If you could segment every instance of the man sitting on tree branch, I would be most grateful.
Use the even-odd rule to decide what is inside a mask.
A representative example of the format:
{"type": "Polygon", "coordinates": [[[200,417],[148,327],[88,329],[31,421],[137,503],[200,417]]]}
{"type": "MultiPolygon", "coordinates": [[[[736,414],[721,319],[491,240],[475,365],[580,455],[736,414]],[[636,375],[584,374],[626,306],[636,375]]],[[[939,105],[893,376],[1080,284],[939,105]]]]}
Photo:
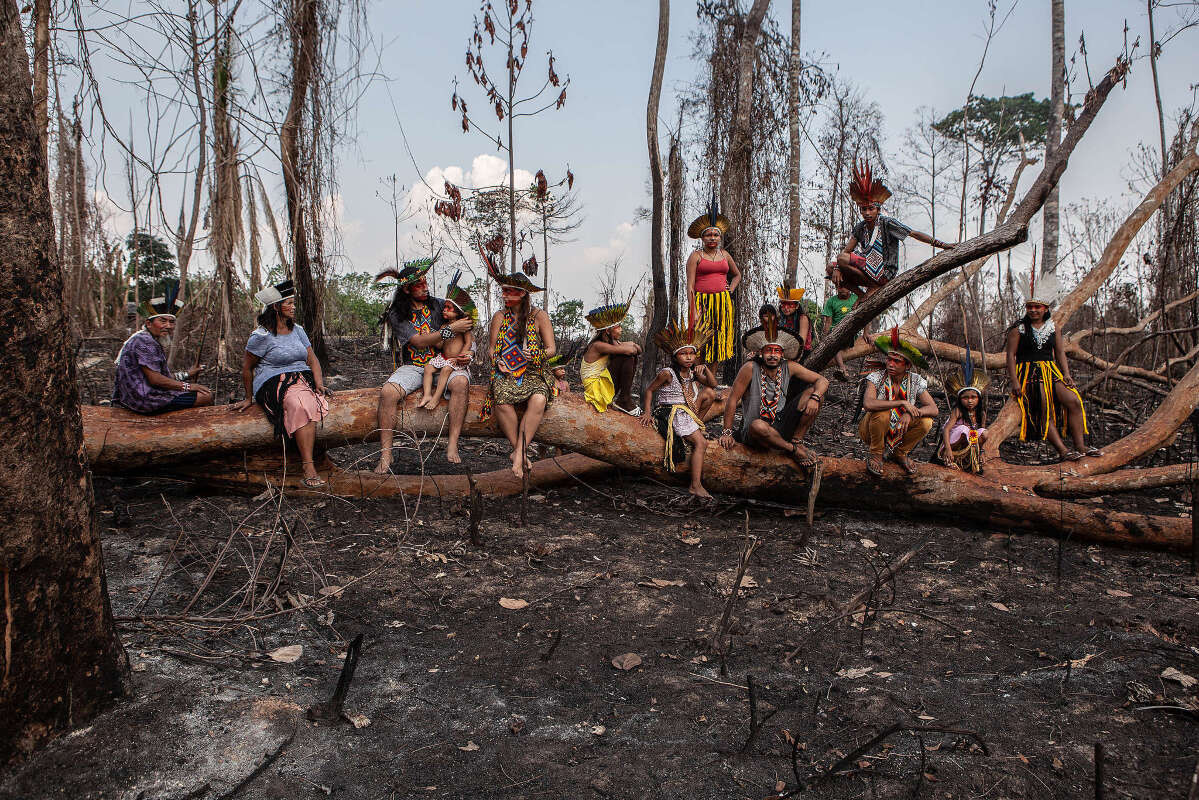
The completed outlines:
{"type": "Polygon", "coordinates": [[[178,311],[184,304],[177,299],[178,285],[168,286],[164,294],[142,304],[141,312],[145,317],[144,327],[132,335],[122,346],[117,357],[112,403],[141,414],[156,414],[213,404],[213,394],[207,387],[190,383],[204,368],[197,364],[188,370],[172,373],[169,368],[167,355],[178,311]]]}
{"type": "Polygon", "coordinates": [[[861,297],[868,297],[896,276],[898,270],[900,242],[909,236],[934,248],[949,249],[955,245],[936,240],[929,235],[912,229],[895,218],[881,215],[881,204],[891,196],[891,192],[880,180],[873,177],[868,163],[864,162],[855,166],[849,188],[851,198],[858,207],[863,219],[856,224],[835,265],[830,265],[827,275],[837,287],[846,286],[861,297]]]}
{"type": "Polygon", "coordinates": [[[791,456],[805,473],[809,473],[820,464],[817,457],[800,443],[817,416],[828,385],[826,378],[804,367],[795,360],[801,350],[802,344],[792,332],[782,329],[772,319],[769,325],[752,329],[744,334],[742,346],[748,351],[755,351],[759,354],[740,368],[725,404],[721,446],[729,450],[737,440],[750,448],[779,450],[791,456]],[[742,427],[735,432],[732,427],[737,409],[744,399],[742,427]]]}
{"type": "MultiPolygon", "coordinates": [[[[432,361],[441,344],[474,329],[474,320],[466,314],[445,325],[442,318],[443,299],[431,297],[425,277],[436,258],[407,262],[400,271],[386,270],[375,278],[396,277],[397,284],[392,301],[384,316],[386,334],[390,337],[397,364],[395,371],[381,388],[378,406],[378,425],[380,432],[380,459],[374,471],[379,474],[390,472],[396,408],[408,394],[422,388],[425,365],[432,361]]],[[[471,355],[467,352],[446,360],[458,366],[450,376],[446,392],[449,397],[449,426],[446,458],[452,463],[459,463],[458,442],[466,412],[469,388],[469,376],[466,370],[471,355]]]]}

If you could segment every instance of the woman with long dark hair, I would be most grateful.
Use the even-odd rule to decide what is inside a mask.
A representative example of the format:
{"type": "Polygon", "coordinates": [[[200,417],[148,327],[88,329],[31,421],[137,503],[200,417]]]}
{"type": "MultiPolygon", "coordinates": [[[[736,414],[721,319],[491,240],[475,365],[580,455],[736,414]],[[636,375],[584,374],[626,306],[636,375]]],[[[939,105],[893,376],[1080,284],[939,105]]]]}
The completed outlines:
{"type": "Polygon", "coordinates": [[[688,237],[701,240],[701,246],[689,256],[686,266],[689,318],[692,325],[706,324],[713,333],[700,355],[700,362],[715,365],[731,359],[734,353],[736,331],[732,294],[741,282],[741,273],[733,258],[723,247],[723,241],[730,228],[730,221],[718,211],[715,195],[710,210],[693,221],[688,229],[688,237]]]}
{"type": "Polygon", "coordinates": [[[303,327],[295,323],[294,288],[290,280],[262,290],[255,297],[264,307],[257,319],[259,327],[252,332],[246,346],[242,369],[245,398],[236,408],[242,412],[257,403],[272,423],[277,435],[282,435],[286,441],[294,440],[300,452],[304,487],[317,488],[327,484],[316,471],[313,456],[316,424],[328,413],[328,390],[324,385],[322,369],[303,327]]]}
{"type": "Polygon", "coordinates": [[[525,451],[536,435],[544,414],[558,391],[549,360],[556,354],[556,344],[549,316],[545,310],[532,307],[530,294],[545,290],[535,285],[523,272],[501,274],[490,256],[480,247],[485,266],[502,289],[503,308],[494,314],[489,324],[489,345],[494,365],[489,394],[480,413],[480,420],[488,420],[493,412],[501,430],[512,447],[512,471],[519,479],[530,466],[525,451]]]}
{"type": "Polygon", "coordinates": [[[1071,376],[1062,341],[1051,318],[1050,307],[1061,291],[1056,276],[1046,273],[1037,281],[1035,264],[1031,271],[1026,297],[1024,317],[1009,328],[1006,335],[1006,359],[1012,394],[1021,411],[1020,440],[1046,440],[1056,449],[1062,461],[1077,461],[1086,456],[1096,457],[1103,454],[1099,449],[1086,447],[1086,416],[1081,397],[1071,376]],[[1074,446],[1068,449],[1061,436],[1068,432],[1074,446]]]}

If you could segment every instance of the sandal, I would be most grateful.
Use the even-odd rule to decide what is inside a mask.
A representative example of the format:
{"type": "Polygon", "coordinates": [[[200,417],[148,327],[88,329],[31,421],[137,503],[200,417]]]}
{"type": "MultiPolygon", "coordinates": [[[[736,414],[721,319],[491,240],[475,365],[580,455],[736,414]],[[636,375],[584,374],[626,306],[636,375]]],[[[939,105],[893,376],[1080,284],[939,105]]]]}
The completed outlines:
{"type": "Polygon", "coordinates": [[[1087,457],[1100,457],[1105,454],[1098,448],[1091,447],[1083,454],[1087,457]]]}
{"type": "Polygon", "coordinates": [[[792,441],[791,453],[797,460],[798,465],[805,473],[809,472],[819,464],[819,458],[804,447],[802,453],[800,452],[802,445],[792,441]]]}
{"type": "Polygon", "coordinates": [[[327,485],[327,481],[317,476],[316,477],[303,478],[302,483],[306,488],[319,488],[327,485]]]}
{"type": "Polygon", "coordinates": [[[1073,462],[1078,461],[1084,458],[1084,454],[1079,452],[1076,450],[1070,450],[1061,456],[1061,462],[1069,461],[1073,462]]]}
{"type": "Polygon", "coordinates": [[[896,453],[891,456],[891,460],[898,465],[908,475],[914,475],[917,471],[916,465],[905,455],[896,453]]]}
{"type": "Polygon", "coordinates": [[[869,473],[877,477],[882,477],[883,473],[882,466],[882,459],[876,455],[869,455],[866,460],[866,468],[869,473]]]}

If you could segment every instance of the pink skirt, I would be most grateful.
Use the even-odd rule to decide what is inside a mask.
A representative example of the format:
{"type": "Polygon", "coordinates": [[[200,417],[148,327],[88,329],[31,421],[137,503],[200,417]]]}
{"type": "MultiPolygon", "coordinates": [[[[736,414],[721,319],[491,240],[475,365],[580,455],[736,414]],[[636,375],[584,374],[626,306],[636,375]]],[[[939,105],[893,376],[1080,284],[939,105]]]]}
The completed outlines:
{"type": "Polygon", "coordinates": [[[290,436],[310,422],[319,422],[328,413],[329,407],[327,398],[314,392],[307,382],[303,380],[299,380],[289,388],[283,398],[284,424],[285,429],[290,436]]]}
{"type": "MultiPolygon", "coordinates": [[[[955,444],[960,440],[969,436],[970,427],[964,424],[959,423],[950,429],[949,436],[950,445],[955,444]]],[[[980,436],[986,433],[987,428],[978,428],[978,433],[980,436]]]]}

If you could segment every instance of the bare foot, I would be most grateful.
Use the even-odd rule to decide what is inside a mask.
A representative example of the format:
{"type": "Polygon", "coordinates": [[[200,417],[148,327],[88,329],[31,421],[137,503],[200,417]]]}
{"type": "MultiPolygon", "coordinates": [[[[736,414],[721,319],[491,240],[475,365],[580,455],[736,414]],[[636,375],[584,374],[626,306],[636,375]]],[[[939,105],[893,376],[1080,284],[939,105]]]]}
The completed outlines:
{"type": "Polygon", "coordinates": [[[511,470],[518,479],[522,479],[524,474],[523,465],[527,463],[522,454],[514,450],[511,457],[512,463],[511,470]]]}
{"type": "Polygon", "coordinates": [[[712,495],[702,486],[689,488],[691,494],[702,499],[712,499],[712,495]]]}
{"type": "Polygon", "coordinates": [[[462,460],[458,451],[457,445],[447,447],[446,458],[449,463],[460,464],[462,460]]]}
{"type": "Polygon", "coordinates": [[[435,410],[438,404],[437,398],[432,397],[428,400],[420,404],[420,407],[430,410],[435,410]]]}
{"type": "Polygon", "coordinates": [[[376,474],[390,474],[390,459],[381,458],[377,465],[372,471],[376,474]]]}

